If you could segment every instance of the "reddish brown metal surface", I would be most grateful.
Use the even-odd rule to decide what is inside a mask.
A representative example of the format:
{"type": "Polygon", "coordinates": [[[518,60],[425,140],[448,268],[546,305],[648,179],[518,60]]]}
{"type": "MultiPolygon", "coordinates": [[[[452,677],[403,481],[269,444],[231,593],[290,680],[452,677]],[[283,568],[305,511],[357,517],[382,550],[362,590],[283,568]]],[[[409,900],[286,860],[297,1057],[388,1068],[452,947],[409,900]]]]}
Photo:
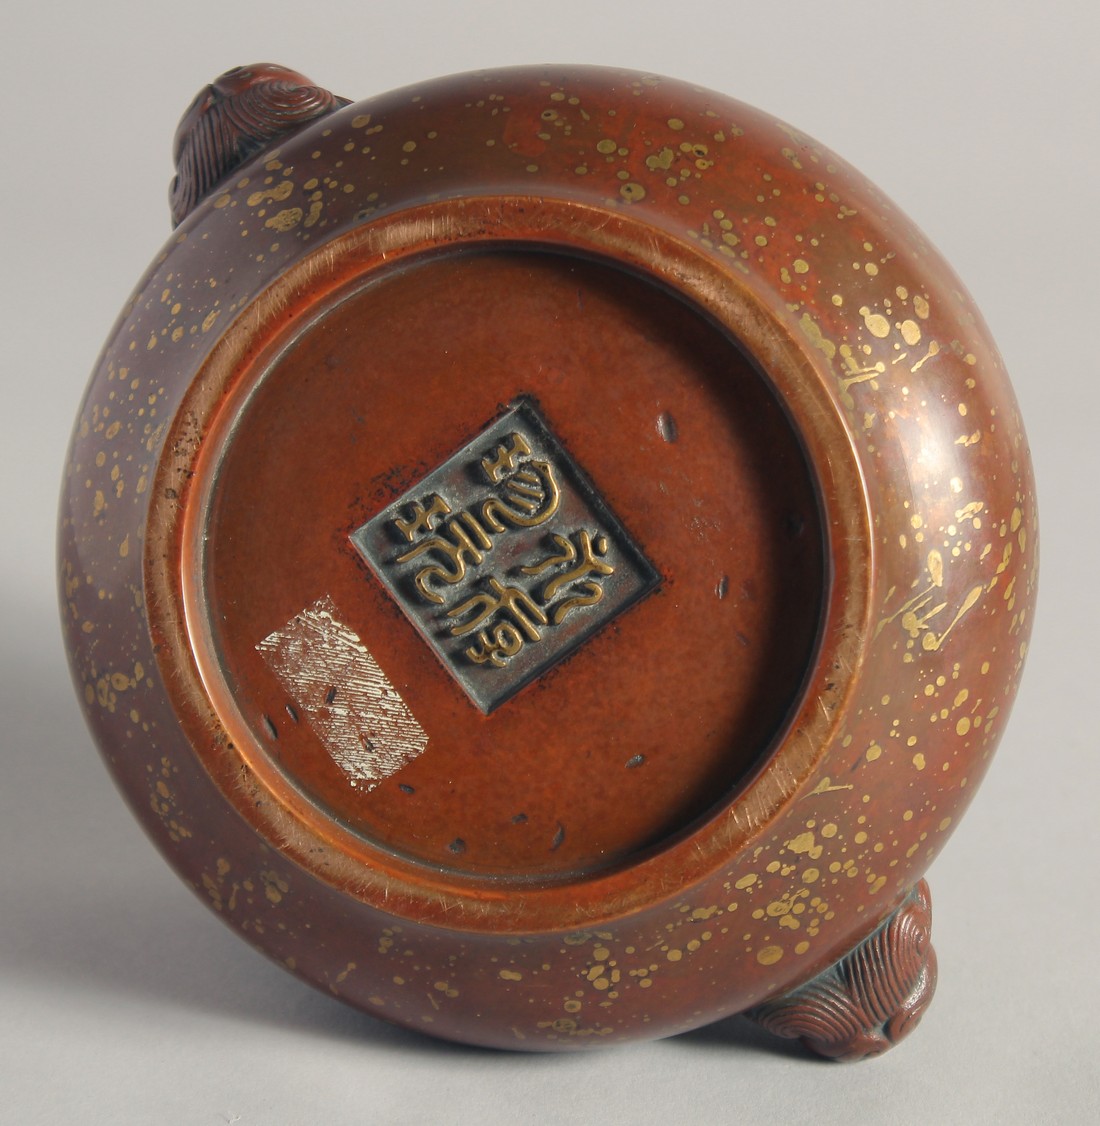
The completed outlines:
{"type": "Polygon", "coordinates": [[[1000,359],[963,287],[918,232],[859,175],[805,136],[742,104],[668,80],[583,68],[544,68],[460,76],[372,99],[316,120],[225,180],[184,220],[111,335],[78,420],[64,491],[60,551],[67,642],[90,723],[120,785],[171,864],[244,936],[309,981],[381,1016],[456,1039],[521,1048],[564,1048],[684,1030],[794,990],[860,943],[905,899],[965,808],[1001,735],[1024,658],[1034,597],[1036,520],[1026,442],[1000,359]],[[523,394],[536,402],[549,427],[659,573],[661,584],[488,715],[474,706],[355,550],[349,534],[415,485],[523,394]],[[308,608],[333,652],[380,669],[411,742],[377,777],[355,770],[332,708],[270,657],[308,608]]]}
{"type": "Polygon", "coordinates": [[[797,694],[816,636],[823,577],[814,495],[797,443],[777,403],[729,342],[682,304],[623,274],[573,258],[512,253],[456,255],[399,271],[347,300],[302,336],[263,381],[231,443],[209,528],[209,597],[227,673],[244,715],[279,717],[270,752],[303,787],[367,837],[433,865],[522,875],[577,872],[614,865],[692,823],[728,794],[769,745],[797,694]],[[662,588],[487,718],[441,673],[439,662],[349,546],[348,534],[525,390],[536,394],[545,417],[615,510],[628,514],[662,579],[662,588]],[[285,692],[268,671],[255,642],[325,594],[378,659],[429,737],[429,750],[365,795],[306,724],[287,722],[285,692]],[[661,415],[674,420],[676,441],[661,438],[661,415]]]}

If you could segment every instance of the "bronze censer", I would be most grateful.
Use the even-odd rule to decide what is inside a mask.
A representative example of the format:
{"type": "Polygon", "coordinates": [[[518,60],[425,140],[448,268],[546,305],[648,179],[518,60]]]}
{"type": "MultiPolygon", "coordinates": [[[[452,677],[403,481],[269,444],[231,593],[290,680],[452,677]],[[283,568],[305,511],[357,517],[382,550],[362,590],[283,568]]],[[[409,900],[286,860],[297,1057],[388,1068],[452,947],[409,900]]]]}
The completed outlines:
{"type": "Polygon", "coordinates": [[[441,1037],[516,1049],[568,1049],[679,1032],[739,1012],[830,1057],[881,1052],[917,1023],[936,984],[925,871],[975,792],[1004,727],[1025,656],[1036,582],[1036,510],[1026,439],[999,355],[965,289],[919,231],[863,177],[808,136],[742,103],[679,82],[625,71],[553,66],[460,74],[350,105],[282,67],[233,70],[199,94],[176,134],[175,230],[113,329],[79,412],[64,487],[60,542],[63,617],[74,677],[99,747],[142,824],[182,878],[241,935],[304,980],[370,1013],[441,1037]]]}

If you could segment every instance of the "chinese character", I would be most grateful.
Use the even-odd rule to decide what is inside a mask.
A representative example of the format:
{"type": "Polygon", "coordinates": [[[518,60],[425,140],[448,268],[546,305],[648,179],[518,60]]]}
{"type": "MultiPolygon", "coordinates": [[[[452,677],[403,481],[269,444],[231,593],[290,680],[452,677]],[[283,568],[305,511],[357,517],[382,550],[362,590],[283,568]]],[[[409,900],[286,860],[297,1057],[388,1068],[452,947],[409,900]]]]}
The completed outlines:
{"type": "Polygon", "coordinates": [[[505,522],[514,526],[527,528],[539,526],[552,517],[559,507],[561,493],[551,463],[532,459],[505,481],[503,497],[491,497],[482,505],[482,517],[493,531],[505,532],[505,522]]]}
{"type": "Polygon", "coordinates": [[[549,604],[563,586],[579,581],[581,589],[587,590],[587,594],[574,596],[563,601],[554,609],[553,622],[558,625],[572,609],[599,602],[603,594],[599,579],[614,573],[615,567],[595,557],[606,555],[609,546],[606,536],[601,533],[592,534],[583,529],[573,534],[573,540],[555,533],[552,538],[560,550],[560,554],[552,555],[533,565],[521,567],[521,572],[532,576],[539,575],[552,567],[564,564],[574,564],[548,580],[539,595],[543,605],[549,604]]]}
{"type": "Polygon", "coordinates": [[[525,640],[519,629],[510,622],[504,622],[497,625],[491,632],[484,627],[475,636],[476,645],[471,645],[465,649],[465,655],[476,664],[490,663],[497,668],[503,668],[508,659],[524,648],[525,640]]]}
{"type": "Polygon", "coordinates": [[[430,580],[437,579],[449,585],[460,583],[465,578],[468,564],[476,566],[483,562],[485,552],[492,548],[492,540],[473,514],[464,511],[447,522],[445,529],[447,535],[438,533],[423,540],[414,547],[397,558],[397,563],[404,563],[430,552],[436,552],[441,561],[422,568],[415,576],[414,583],[424,598],[436,604],[444,604],[444,598],[429,586],[430,580]]]}
{"type": "MultiPolygon", "coordinates": [[[[511,656],[522,647],[524,634],[529,641],[538,641],[542,638],[537,626],[549,624],[546,615],[525,592],[515,587],[505,587],[495,576],[489,578],[488,585],[492,592],[479,592],[448,612],[448,618],[459,618],[477,608],[477,612],[466,624],[456,624],[451,627],[451,634],[456,637],[464,636],[480,628],[499,612],[510,617],[512,621],[504,623],[513,627],[508,631],[497,631],[492,648],[502,650],[505,656],[511,656]]],[[[478,658],[468,649],[467,653],[473,660],[478,658]]],[[[504,661],[491,661],[499,667],[504,661]]]]}
{"type": "Polygon", "coordinates": [[[411,506],[411,515],[406,518],[395,518],[393,522],[405,537],[407,541],[411,543],[419,533],[432,531],[433,526],[432,517],[450,514],[451,509],[446,500],[437,493],[432,493],[430,506],[426,508],[422,502],[416,501],[411,506]]]}
{"type": "Polygon", "coordinates": [[[499,482],[506,472],[515,470],[517,460],[520,455],[531,455],[532,451],[527,441],[521,434],[514,432],[510,434],[511,446],[499,445],[496,449],[496,457],[486,456],[481,459],[481,466],[490,482],[495,483],[499,482]]]}

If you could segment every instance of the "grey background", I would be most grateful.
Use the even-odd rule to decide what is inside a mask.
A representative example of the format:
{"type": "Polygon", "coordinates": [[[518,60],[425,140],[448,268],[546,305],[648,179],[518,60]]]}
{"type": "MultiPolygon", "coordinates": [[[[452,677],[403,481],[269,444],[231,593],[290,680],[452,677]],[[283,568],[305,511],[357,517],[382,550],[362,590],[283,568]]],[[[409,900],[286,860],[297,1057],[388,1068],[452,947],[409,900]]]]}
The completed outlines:
{"type": "Polygon", "coordinates": [[[4,99],[0,122],[0,354],[4,361],[0,457],[0,1123],[468,1123],[1075,1123],[1100,1119],[1098,923],[1100,787],[1091,718],[1097,700],[1099,383],[1095,352],[1100,195],[1100,24],[1093,4],[842,3],[632,2],[302,3],[103,3],[8,7],[0,34],[4,99]],[[307,989],[247,948],[191,897],[144,840],[100,767],[69,687],[56,625],[52,548],[56,501],[69,427],[99,346],[131,287],[169,233],[166,193],[174,124],[198,87],[232,65],[278,60],[355,99],[457,69],[541,61],[602,62],[681,76],[763,107],[807,131],[860,167],[927,231],[970,287],[1002,348],[1028,423],[1040,492],[1043,564],[1039,613],[1024,685],[999,755],[974,806],[931,871],[941,987],[923,1025],[905,1045],[877,1061],[849,1067],[816,1063],[734,1021],[678,1039],[566,1057],[508,1055],[440,1044],[379,1024],[307,989]]]}

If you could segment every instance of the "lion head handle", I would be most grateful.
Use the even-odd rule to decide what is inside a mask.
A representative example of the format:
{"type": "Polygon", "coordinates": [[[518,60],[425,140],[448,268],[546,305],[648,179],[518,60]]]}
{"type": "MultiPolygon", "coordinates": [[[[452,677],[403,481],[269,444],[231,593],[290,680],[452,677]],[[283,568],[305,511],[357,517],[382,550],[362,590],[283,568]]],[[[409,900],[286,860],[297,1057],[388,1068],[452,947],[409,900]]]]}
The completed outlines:
{"type": "Polygon", "coordinates": [[[276,139],[350,102],[312,84],[304,75],[280,66],[267,63],[232,69],[199,92],[181,120],[174,139],[175,176],[169,189],[173,226],[178,226],[202,198],[239,166],[276,139]]]}

